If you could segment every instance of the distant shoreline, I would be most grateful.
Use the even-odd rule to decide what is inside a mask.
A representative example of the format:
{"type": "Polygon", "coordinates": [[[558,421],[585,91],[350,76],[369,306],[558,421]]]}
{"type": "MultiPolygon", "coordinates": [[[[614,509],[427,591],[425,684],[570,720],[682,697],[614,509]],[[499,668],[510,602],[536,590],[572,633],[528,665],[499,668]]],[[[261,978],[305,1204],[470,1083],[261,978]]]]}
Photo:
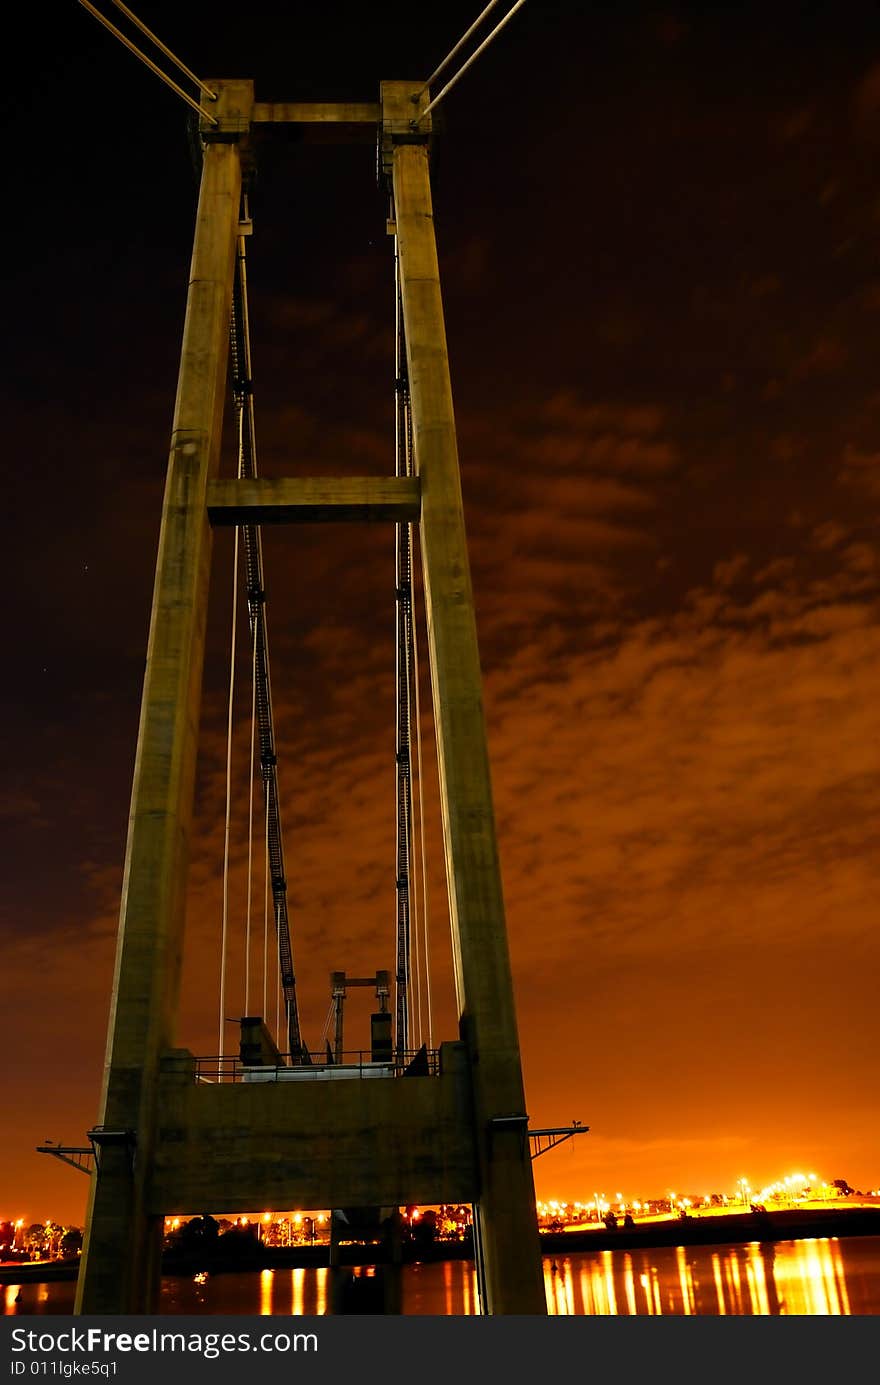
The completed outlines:
{"type": "Polygon", "coordinates": [[[629,1227],[591,1229],[567,1232],[544,1233],[541,1238],[544,1253],[557,1255],[567,1251],[653,1248],[736,1243],[865,1235],[880,1235],[880,1207],[792,1209],[761,1212],[727,1213],[710,1216],[637,1223],[629,1227]]]}
{"type": "MultiPolygon", "coordinates": [[[[547,1257],[585,1251],[630,1250],[871,1235],[880,1235],[880,1207],[733,1213],[714,1216],[636,1223],[631,1226],[541,1233],[542,1254],[547,1257]]],[[[252,1254],[183,1256],[168,1254],[163,1258],[163,1276],[190,1276],[202,1270],[212,1274],[248,1272],[266,1269],[328,1267],[329,1246],[264,1247],[256,1245],[252,1254]]],[[[70,1281],[77,1278],[78,1261],[0,1264],[0,1284],[70,1281]]],[[[425,1246],[405,1248],[404,1263],[472,1259],[471,1247],[466,1243],[439,1241],[425,1246]]],[[[375,1256],[370,1247],[346,1246],[344,1264],[375,1264],[375,1256]]]]}

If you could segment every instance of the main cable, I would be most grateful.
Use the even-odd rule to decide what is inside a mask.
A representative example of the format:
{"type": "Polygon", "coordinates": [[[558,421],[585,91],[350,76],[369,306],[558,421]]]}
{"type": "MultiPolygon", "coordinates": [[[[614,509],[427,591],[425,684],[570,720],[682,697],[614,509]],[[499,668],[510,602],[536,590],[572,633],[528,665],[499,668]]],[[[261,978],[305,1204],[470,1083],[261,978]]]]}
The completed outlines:
{"type": "Polygon", "coordinates": [[[516,0],[516,2],[504,18],[486,38],[440,92],[419,114],[418,118],[411,122],[412,127],[416,127],[421,119],[434,109],[448,92],[453,88],[468,69],[501,31],[525,2],[525,0],[516,0]]]}
{"type": "Polygon", "coordinates": [[[160,69],[152,60],[91,4],[89,0],[78,0],[82,5],[130,51],[136,56],[156,75],[191,107],[215,126],[219,124],[218,120],[187,93],[169,76],[160,69]]]}
{"type": "Polygon", "coordinates": [[[430,76],[412,100],[417,101],[423,94],[448,66],[452,60],[498,2],[498,0],[490,0],[490,2],[446,57],[430,76]]]}
{"type": "Polygon", "coordinates": [[[142,32],[147,36],[162,53],[166,56],[203,92],[212,100],[217,100],[217,94],[183,63],[121,0],[112,0],[113,4],[142,32]]]}

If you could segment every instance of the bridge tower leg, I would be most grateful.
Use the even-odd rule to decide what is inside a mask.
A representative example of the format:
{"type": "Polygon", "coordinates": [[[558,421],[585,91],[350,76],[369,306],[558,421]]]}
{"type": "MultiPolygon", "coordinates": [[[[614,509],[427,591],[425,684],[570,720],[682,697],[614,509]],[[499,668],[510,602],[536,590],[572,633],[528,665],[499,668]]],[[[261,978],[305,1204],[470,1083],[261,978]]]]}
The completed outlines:
{"type": "Polygon", "coordinates": [[[251,82],[216,83],[217,138],[205,145],[174,419],[164,501],[130,813],[100,1122],[93,1135],[97,1149],[75,1312],[95,1314],[155,1312],[159,1281],[162,1219],[147,1212],[147,1188],[157,1137],[159,1056],[173,1045],[183,936],[185,879],[193,803],[211,544],[206,505],[207,484],[218,468],[227,364],[235,247],[240,215],[241,167],[237,136],[248,128],[253,96],[251,82]]]}
{"type": "Polygon", "coordinates": [[[422,499],[420,532],[456,987],[462,1037],[468,1049],[480,1192],[475,1212],[475,1238],[483,1311],[493,1314],[544,1314],[546,1309],[524,1095],[492,797],[475,616],[464,522],[455,425],[430,188],[427,143],[412,130],[414,83],[385,82],[381,87],[386,160],[390,157],[416,467],[422,499]]]}

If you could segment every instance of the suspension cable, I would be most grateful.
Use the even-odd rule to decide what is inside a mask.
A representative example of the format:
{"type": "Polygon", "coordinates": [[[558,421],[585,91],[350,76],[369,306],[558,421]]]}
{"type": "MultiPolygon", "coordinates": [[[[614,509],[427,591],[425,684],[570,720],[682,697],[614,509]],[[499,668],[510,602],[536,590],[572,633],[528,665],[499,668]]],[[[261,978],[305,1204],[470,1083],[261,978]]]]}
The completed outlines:
{"type": "Polygon", "coordinates": [[[525,0],[517,0],[512,8],[474,52],[440,92],[420,113],[418,119],[411,122],[414,126],[439,104],[445,95],[453,88],[468,69],[488,46],[525,2],[525,0]]]}
{"type": "Polygon", "coordinates": [[[226,964],[228,921],[228,902],[231,806],[231,774],[236,640],[238,593],[238,562],[239,532],[236,526],[234,544],[232,618],[227,733],[225,825],[222,889],[222,908],[219,1007],[219,1044],[220,1068],[217,1081],[222,1081],[222,1061],[225,1055],[225,1012],[226,964]]]}
{"type": "Polygon", "coordinates": [[[498,2],[498,0],[490,0],[490,2],[446,57],[430,76],[413,99],[415,103],[448,66],[452,60],[498,2]]]}
{"type": "Polygon", "coordinates": [[[253,634],[251,717],[249,776],[248,847],[247,870],[246,942],[245,947],[245,1015],[250,1015],[250,976],[253,864],[254,775],[254,762],[256,719],[256,627],[254,627],[253,634]]]}
{"type": "Polygon", "coordinates": [[[418,623],[414,621],[413,637],[415,713],[418,787],[417,798],[418,806],[422,886],[421,893],[423,932],[423,942],[427,1019],[427,1046],[433,1049],[432,987],[430,961],[428,890],[424,799],[419,670],[418,645],[418,623]]]}
{"type": "MultiPolygon", "coordinates": [[[[409,729],[409,696],[411,660],[409,650],[409,626],[411,607],[409,566],[405,534],[397,533],[397,629],[396,652],[397,702],[396,756],[397,778],[397,868],[396,877],[397,911],[396,987],[397,1043],[399,1060],[409,1046],[410,1007],[406,997],[411,984],[410,952],[411,946],[410,889],[412,799],[411,788],[411,763],[409,729]]],[[[396,528],[403,532],[407,526],[398,523],[396,528]]]]}
{"type": "MultiPolygon", "coordinates": [[[[412,699],[410,695],[409,731],[410,761],[411,771],[410,788],[411,818],[409,836],[409,871],[411,906],[411,942],[414,978],[411,982],[411,1006],[415,1020],[415,1036],[411,1046],[416,1049],[421,1047],[423,1040],[422,974],[419,922],[419,897],[417,863],[417,844],[415,826],[412,763],[412,699]]],[[[412,638],[410,644],[410,655],[412,652],[412,638]]]]}
{"type": "Polygon", "coordinates": [[[329,1035],[330,1026],[335,1010],[335,1000],[331,998],[320,1037],[320,1045],[323,1046],[329,1035]]]}
{"type": "MultiPolygon", "coordinates": [[[[412,1047],[422,1047],[422,982],[421,953],[418,923],[419,909],[416,864],[416,850],[412,762],[412,689],[414,678],[415,614],[413,584],[413,559],[412,526],[407,523],[405,530],[410,593],[408,626],[406,644],[406,659],[408,686],[406,713],[407,719],[406,737],[409,761],[408,879],[410,884],[411,906],[410,935],[415,977],[415,996],[416,1042],[412,1047]]],[[[408,395],[406,397],[407,475],[413,475],[412,421],[408,395]]]]}
{"type": "MultiPolygon", "coordinates": [[[[263,574],[261,534],[257,526],[245,525],[241,527],[245,559],[249,619],[256,646],[256,702],[261,771],[267,804],[269,865],[278,945],[281,986],[279,996],[283,994],[287,1026],[287,1048],[294,1063],[302,1061],[303,1046],[300,1029],[289,922],[274,731],[263,574]]],[[[237,271],[234,290],[231,353],[234,404],[239,414],[241,434],[241,475],[249,479],[257,475],[252,373],[247,292],[246,235],[243,228],[238,238],[237,271]]],[[[243,199],[243,223],[250,222],[247,194],[243,199]]]]}
{"type": "MultiPolygon", "coordinates": [[[[262,1014],[265,1023],[268,1013],[268,912],[270,868],[269,863],[269,803],[266,797],[264,868],[264,922],[263,937],[263,995],[262,1014]]],[[[278,1037],[276,1032],[276,1043],[278,1037]]]]}
{"type": "MultiPolygon", "coordinates": [[[[410,633],[411,627],[411,554],[408,524],[395,523],[395,653],[396,699],[395,755],[396,767],[396,886],[395,1041],[397,1059],[400,1063],[409,1046],[411,973],[410,966],[411,931],[410,882],[412,847],[412,802],[409,704],[411,681],[410,633]]],[[[408,475],[411,467],[410,435],[408,417],[408,386],[403,339],[398,245],[395,238],[394,272],[395,290],[395,466],[398,477],[408,475]]]]}
{"type": "MultiPolygon", "coordinates": [[[[416,1016],[419,1047],[423,1042],[422,1011],[422,955],[424,963],[428,1047],[433,1047],[433,1004],[431,980],[427,868],[418,654],[418,627],[415,615],[413,568],[413,525],[396,525],[397,616],[396,627],[398,810],[397,893],[398,900],[397,1049],[400,1062],[408,1035],[407,994],[416,1016]],[[412,761],[412,732],[413,710],[417,751],[418,850],[415,830],[412,761]],[[422,943],[420,947],[417,853],[421,859],[422,943]],[[413,1005],[410,950],[415,964],[415,996],[413,1005]]],[[[415,451],[400,288],[398,244],[395,237],[395,451],[397,475],[415,475],[415,451]]],[[[393,198],[389,218],[395,220],[393,198]]]]}
{"type": "Polygon", "coordinates": [[[130,51],[136,56],[156,75],[193,109],[215,126],[219,124],[218,120],[187,93],[169,76],[161,70],[158,66],[87,0],[78,0],[82,5],[130,51]]]}
{"type": "Polygon", "coordinates": [[[282,969],[280,935],[278,925],[277,908],[274,913],[276,940],[275,993],[275,1025],[276,1043],[281,1050],[282,1044],[281,1019],[281,1005],[282,983],[281,977],[282,969]]]}
{"type": "Polygon", "coordinates": [[[218,95],[190,70],[121,0],[112,0],[113,4],[143,33],[147,36],[162,53],[166,56],[210,99],[215,101],[218,95]]]}

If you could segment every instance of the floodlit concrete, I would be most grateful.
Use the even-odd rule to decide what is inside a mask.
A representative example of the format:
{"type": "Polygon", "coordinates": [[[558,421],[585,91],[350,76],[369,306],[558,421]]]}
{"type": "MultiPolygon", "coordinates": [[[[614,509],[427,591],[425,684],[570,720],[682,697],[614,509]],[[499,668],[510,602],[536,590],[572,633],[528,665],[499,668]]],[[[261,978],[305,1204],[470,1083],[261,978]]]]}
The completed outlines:
{"type": "MultiPolygon", "coordinates": [[[[76,1307],[81,1314],[147,1311],[157,1298],[161,1225],[145,1210],[145,1180],[152,1165],[158,1110],[158,1073],[161,1053],[173,1044],[183,941],[185,884],[192,814],[211,544],[206,508],[207,478],[217,471],[225,394],[235,246],[240,210],[241,168],[237,143],[215,142],[205,146],[176,403],[163,509],[130,814],[100,1124],[120,1138],[98,1144],[98,1171],[92,1182],[76,1307]]],[[[223,83],[215,109],[220,120],[237,120],[253,101],[251,83],[223,83]]]]}
{"type": "MultiPolygon", "coordinates": [[[[474,1202],[475,1244],[483,1312],[542,1315],[546,1309],[483,711],[480,670],[428,173],[427,120],[414,128],[413,82],[382,84],[381,160],[393,183],[397,243],[417,478],[226,482],[217,479],[241,182],[240,148],[254,116],[251,83],[214,82],[219,130],[202,129],[206,145],[155,587],[134,779],[100,1126],[76,1311],[100,1314],[156,1310],[163,1216],[169,1213],[292,1205],[383,1209],[410,1202],[474,1202]],[[210,523],[341,519],[419,519],[460,1037],[442,1048],[440,1076],[197,1083],[192,1055],[174,1048],[209,579],[210,523]]],[[[260,108],[259,118],[361,125],[367,107],[325,107],[319,114],[281,105],[260,108]]],[[[260,1032],[252,1042],[266,1053],[260,1032]]]]}

